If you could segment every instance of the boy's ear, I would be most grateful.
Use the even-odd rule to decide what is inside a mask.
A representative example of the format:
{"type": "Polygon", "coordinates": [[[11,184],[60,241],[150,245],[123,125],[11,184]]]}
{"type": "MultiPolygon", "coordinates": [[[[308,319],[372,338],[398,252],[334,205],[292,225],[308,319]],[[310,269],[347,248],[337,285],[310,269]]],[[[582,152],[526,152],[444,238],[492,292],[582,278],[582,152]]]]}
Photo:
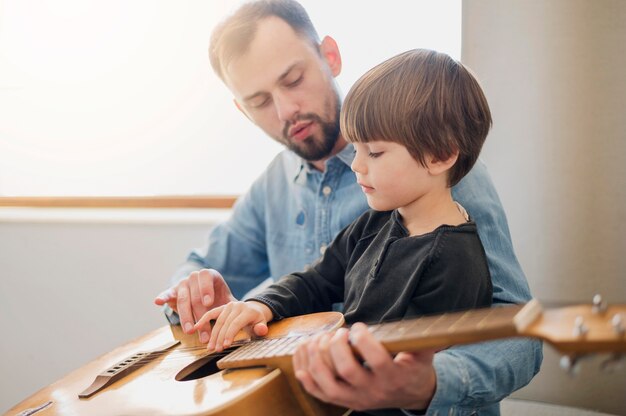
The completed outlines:
{"type": "Polygon", "coordinates": [[[333,38],[329,36],[325,36],[322,41],[320,45],[320,52],[322,56],[327,62],[332,73],[333,77],[337,77],[341,72],[342,66],[342,62],[340,53],[336,42],[333,38]]]}
{"type": "Polygon", "coordinates": [[[449,158],[442,160],[437,159],[432,156],[428,156],[427,163],[427,170],[431,175],[436,176],[446,172],[455,164],[458,159],[459,153],[458,149],[455,152],[451,154],[449,158]]]}
{"type": "Polygon", "coordinates": [[[238,99],[233,98],[233,102],[237,109],[247,118],[252,121],[246,112],[241,105],[237,100],[238,99]]]}

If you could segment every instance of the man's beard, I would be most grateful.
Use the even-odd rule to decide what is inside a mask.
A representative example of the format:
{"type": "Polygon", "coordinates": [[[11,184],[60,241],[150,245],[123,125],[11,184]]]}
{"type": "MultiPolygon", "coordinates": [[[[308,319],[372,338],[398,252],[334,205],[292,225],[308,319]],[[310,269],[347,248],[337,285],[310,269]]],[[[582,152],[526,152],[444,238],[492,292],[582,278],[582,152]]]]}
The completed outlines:
{"type": "Polygon", "coordinates": [[[307,161],[318,161],[328,156],[334,148],[339,136],[340,130],[339,120],[340,104],[338,95],[335,95],[336,103],[334,113],[333,111],[334,118],[327,121],[323,120],[318,114],[313,113],[309,113],[298,115],[294,121],[311,121],[320,125],[322,135],[321,140],[316,140],[315,136],[310,136],[298,143],[290,141],[288,133],[293,122],[287,122],[283,130],[283,136],[281,141],[286,145],[286,147],[307,161]]]}

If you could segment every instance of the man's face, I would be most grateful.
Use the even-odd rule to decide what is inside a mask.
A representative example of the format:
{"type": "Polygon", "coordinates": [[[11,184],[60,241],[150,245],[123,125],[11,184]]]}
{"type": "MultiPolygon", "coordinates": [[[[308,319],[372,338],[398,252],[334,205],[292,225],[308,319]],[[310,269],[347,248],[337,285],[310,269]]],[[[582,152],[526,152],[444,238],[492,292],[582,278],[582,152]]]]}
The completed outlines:
{"type": "Polygon", "coordinates": [[[316,50],[309,40],[296,34],[290,26],[279,18],[269,17],[259,22],[256,33],[246,53],[228,63],[224,70],[225,82],[232,92],[239,107],[250,119],[270,136],[308,161],[318,161],[328,157],[335,146],[339,135],[339,122],[340,100],[333,79],[339,72],[340,66],[336,69],[332,62],[334,55],[326,54],[324,40],[321,54],[316,50]]]}

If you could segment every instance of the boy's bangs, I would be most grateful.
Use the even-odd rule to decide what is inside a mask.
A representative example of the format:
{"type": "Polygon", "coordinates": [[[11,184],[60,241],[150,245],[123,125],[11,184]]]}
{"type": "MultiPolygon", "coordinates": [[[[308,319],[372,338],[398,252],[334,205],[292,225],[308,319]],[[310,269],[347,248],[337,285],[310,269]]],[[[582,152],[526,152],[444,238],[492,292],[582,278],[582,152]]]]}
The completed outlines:
{"type": "Polygon", "coordinates": [[[406,122],[402,113],[407,111],[399,108],[398,104],[393,102],[389,94],[385,94],[380,85],[373,84],[353,91],[346,99],[343,106],[340,119],[340,126],[343,137],[349,142],[367,143],[373,141],[398,141],[399,128],[406,122]],[[360,93],[366,88],[370,88],[366,95],[360,93]]]}

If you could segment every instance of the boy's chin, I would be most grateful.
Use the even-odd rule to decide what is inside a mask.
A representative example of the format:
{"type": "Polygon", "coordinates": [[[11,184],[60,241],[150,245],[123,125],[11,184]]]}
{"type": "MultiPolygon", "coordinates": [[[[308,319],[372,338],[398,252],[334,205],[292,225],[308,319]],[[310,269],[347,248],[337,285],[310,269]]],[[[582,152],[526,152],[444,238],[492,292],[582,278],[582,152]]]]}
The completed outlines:
{"type": "Polygon", "coordinates": [[[381,201],[376,201],[369,197],[367,199],[368,205],[372,210],[379,211],[390,211],[394,209],[396,207],[391,206],[388,204],[381,203],[381,201]]]}

